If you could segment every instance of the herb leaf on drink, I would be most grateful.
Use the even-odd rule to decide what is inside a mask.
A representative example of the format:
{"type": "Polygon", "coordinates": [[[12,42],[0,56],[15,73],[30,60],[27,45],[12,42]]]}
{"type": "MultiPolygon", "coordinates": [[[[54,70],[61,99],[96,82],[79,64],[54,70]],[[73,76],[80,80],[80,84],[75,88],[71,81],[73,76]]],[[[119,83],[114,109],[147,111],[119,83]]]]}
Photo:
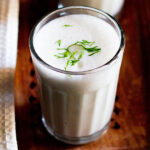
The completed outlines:
{"type": "Polygon", "coordinates": [[[85,51],[86,51],[90,54],[87,56],[90,56],[95,55],[95,54],[100,52],[101,50],[102,49],[97,46],[94,46],[92,45],[96,43],[94,42],[90,42],[86,40],[78,41],[72,44],[65,48],[60,48],[61,42],[61,40],[56,41],[58,42],[58,46],[60,46],[56,49],[58,50],[62,50],[65,52],[59,53],[55,55],[54,56],[58,58],[66,58],[67,60],[66,65],[64,69],[67,70],[68,65],[69,66],[73,66],[82,59],[83,56],[85,51]],[[72,52],[71,49],[73,47],[76,46],[75,48],[79,48],[81,49],[72,52]]]}
{"type": "Polygon", "coordinates": [[[59,48],[61,45],[61,40],[59,40],[57,41],[59,48]]]}
{"type": "Polygon", "coordinates": [[[72,27],[72,25],[66,24],[64,25],[62,26],[64,27],[72,27]]]}

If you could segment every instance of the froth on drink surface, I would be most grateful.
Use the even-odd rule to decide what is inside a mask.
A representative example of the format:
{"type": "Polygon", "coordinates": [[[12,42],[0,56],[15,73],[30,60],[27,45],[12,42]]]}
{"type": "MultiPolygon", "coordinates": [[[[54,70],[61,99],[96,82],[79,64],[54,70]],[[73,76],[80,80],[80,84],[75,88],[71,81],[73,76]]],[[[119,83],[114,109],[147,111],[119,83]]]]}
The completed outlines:
{"type": "MultiPolygon", "coordinates": [[[[117,34],[113,27],[103,20],[99,18],[93,16],[81,14],[77,14],[73,15],[69,15],[61,17],[58,18],[50,21],[40,29],[35,38],[33,42],[34,42],[35,51],[43,61],[52,66],[56,68],[64,70],[66,65],[67,58],[58,58],[54,56],[57,54],[63,52],[62,50],[58,50],[58,47],[62,48],[67,47],[72,44],[78,41],[86,40],[90,42],[95,42],[93,46],[97,46],[102,49],[101,50],[100,52],[95,54],[91,56],[89,56],[89,52],[85,51],[83,56],[82,59],[73,66],[68,66],[67,69],[69,71],[84,71],[93,69],[103,65],[109,61],[115,55],[119,48],[120,42],[119,36],[117,34]],[[58,41],[62,41],[59,44],[58,41]]],[[[71,48],[71,51],[81,51],[81,47],[75,47],[75,46],[71,48]]]]}

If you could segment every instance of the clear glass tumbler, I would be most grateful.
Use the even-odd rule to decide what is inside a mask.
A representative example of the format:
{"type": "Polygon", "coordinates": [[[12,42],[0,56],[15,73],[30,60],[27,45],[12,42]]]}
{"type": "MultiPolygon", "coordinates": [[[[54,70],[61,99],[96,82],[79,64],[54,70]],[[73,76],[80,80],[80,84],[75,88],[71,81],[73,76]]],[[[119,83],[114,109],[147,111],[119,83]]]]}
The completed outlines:
{"type": "Polygon", "coordinates": [[[73,6],[57,10],[49,14],[40,21],[31,32],[29,43],[32,57],[36,72],[37,79],[40,93],[40,100],[42,112],[42,120],[45,127],[50,134],[57,139],[63,142],[71,144],[82,144],[90,142],[100,137],[106,130],[110,121],[115,99],[119,73],[124,49],[125,42],[124,35],[122,30],[118,24],[112,17],[105,13],[99,10],[93,8],[80,6],[73,6]],[[111,25],[115,30],[119,38],[120,42],[120,46],[118,50],[114,56],[105,64],[94,69],[86,71],[77,72],[67,71],[61,70],[50,65],[45,62],[38,55],[34,47],[34,39],[41,28],[50,21],[56,18],[73,14],[86,14],[94,16],[105,21],[111,25]]]}
{"type": "Polygon", "coordinates": [[[87,6],[96,8],[104,11],[115,17],[117,17],[119,14],[123,6],[124,2],[124,0],[59,0],[58,7],[59,8],[61,8],[71,6],[87,6]]]}

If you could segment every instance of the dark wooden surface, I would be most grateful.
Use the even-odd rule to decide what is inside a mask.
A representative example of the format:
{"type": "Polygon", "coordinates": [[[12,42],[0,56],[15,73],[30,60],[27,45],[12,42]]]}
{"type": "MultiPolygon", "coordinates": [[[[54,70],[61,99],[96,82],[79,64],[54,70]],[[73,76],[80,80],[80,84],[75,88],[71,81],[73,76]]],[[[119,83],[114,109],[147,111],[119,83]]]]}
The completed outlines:
{"type": "Polygon", "coordinates": [[[41,121],[41,116],[38,92],[34,69],[30,55],[28,44],[29,34],[33,26],[42,16],[55,9],[58,1],[50,0],[20,0],[20,15],[19,20],[20,22],[19,29],[18,54],[15,83],[15,97],[16,119],[17,138],[19,150],[125,150],[150,150],[150,60],[150,0],[125,0],[125,4],[119,21],[125,32],[126,38],[126,46],[120,76],[116,100],[115,106],[108,132],[100,139],[94,142],[80,146],[70,146],[59,142],[50,137],[43,127],[41,121]]]}

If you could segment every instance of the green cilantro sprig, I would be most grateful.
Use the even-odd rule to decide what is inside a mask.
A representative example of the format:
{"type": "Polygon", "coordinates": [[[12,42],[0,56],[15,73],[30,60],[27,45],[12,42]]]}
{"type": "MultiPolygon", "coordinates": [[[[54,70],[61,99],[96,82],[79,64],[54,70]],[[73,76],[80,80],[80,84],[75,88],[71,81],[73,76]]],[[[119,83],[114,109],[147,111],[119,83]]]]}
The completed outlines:
{"type": "Polygon", "coordinates": [[[57,41],[59,48],[61,45],[61,40],[59,40],[57,41]]]}
{"type": "Polygon", "coordinates": [[[99,46],[94,46],[92,45],[96,42],[90,42],[86,40],[78,41],[72,44],[65,48],[61,48],[60,45],[61,47],[61,40],[59,40],[57,41],[59,48],[58,46],[57,50],[65,50],[64,52],[60,53],[59,53],[55,55],[54,56],[58,58],[66,58],[67,62],[66,63],[65,69],[66,71],[68,66],[73,66],[82,59],[83,56],[85,51],[86,51],[90,54],[87,56],[91,56],[101,51],[101,48],[97,47],[99,46]],[[72,52],[70,49],[73,47],[75,46],[80,48],[80,50],[77,50],[72,52]]]}
{"type": "Polygon", "coordinates": [[[72,27],[72,25],[66,24],[64,25],[62,26],[64,27],[72,27]]]}

